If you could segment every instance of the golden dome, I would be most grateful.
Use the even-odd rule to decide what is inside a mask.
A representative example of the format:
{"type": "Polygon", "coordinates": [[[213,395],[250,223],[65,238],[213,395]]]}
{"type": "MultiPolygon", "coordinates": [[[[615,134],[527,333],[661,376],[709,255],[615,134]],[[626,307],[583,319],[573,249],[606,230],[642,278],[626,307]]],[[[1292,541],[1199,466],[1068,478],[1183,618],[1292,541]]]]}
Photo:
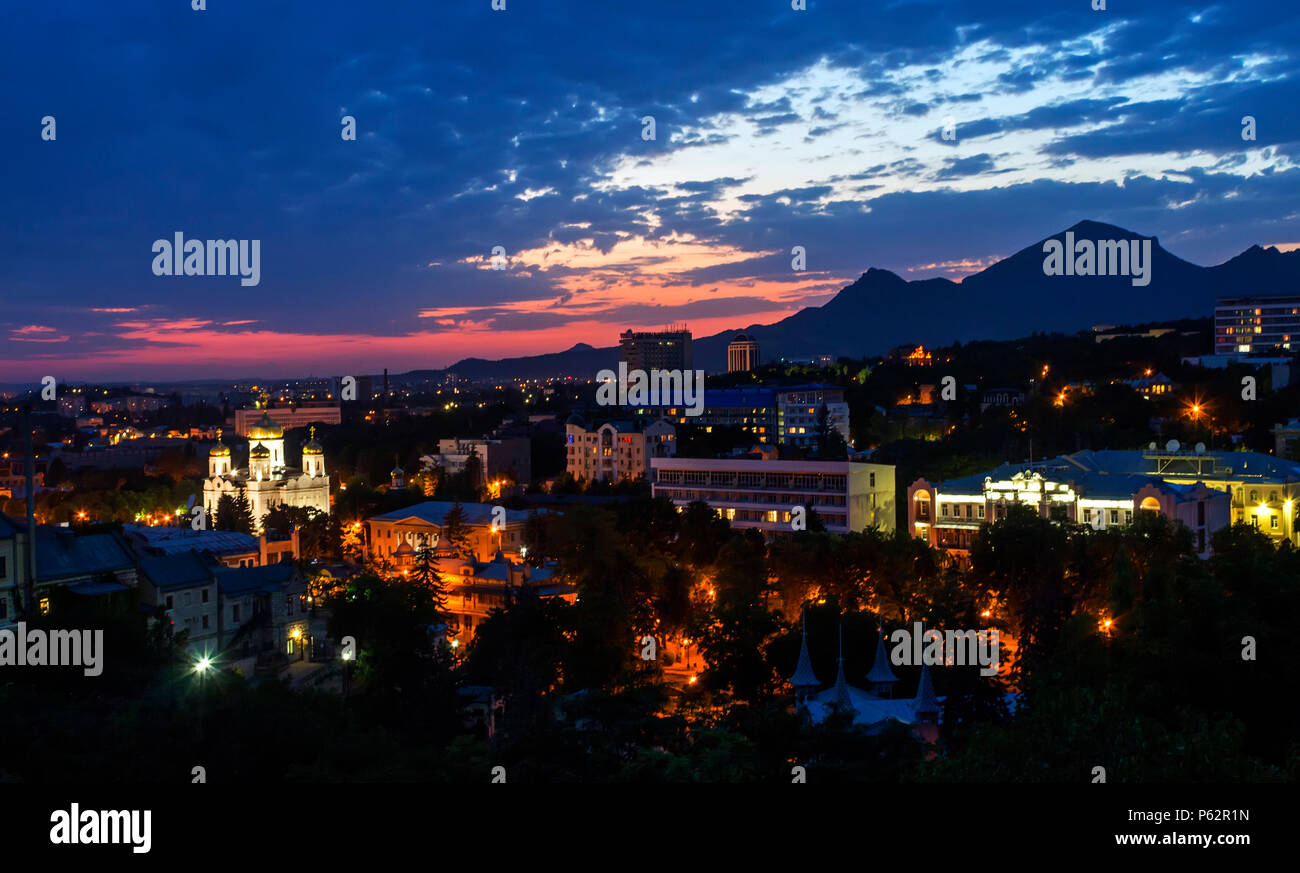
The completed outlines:
{"type": "Polygon", "coordinates": [[[284,438],[284,429],[271,419],[268,412],[250,429],[248,435],[249,439],[254,441],[263,440],[278,440],[284,438]]]}
{"type": "Polygon", "coordinates": [[[217,433],[217,444],[209,452],[209,457],[226,457],[230,456],[231,452],[230,448],[221,442],[222,430],[218,428],[217,433]]]}
{"type": "Polygon", "coordinates": [[[315,429],[313,425],[310,429],[311,438],[309,442],[305,444],[302,450],[303,455],[319,455],[323,454],[323,448],[314,436],[315,429]]]}
{"type": "Polygon", "coordinates": [[[257,445],[250,450],[250,458],[269,458],[271,453],[265,446],[257,445]]]}

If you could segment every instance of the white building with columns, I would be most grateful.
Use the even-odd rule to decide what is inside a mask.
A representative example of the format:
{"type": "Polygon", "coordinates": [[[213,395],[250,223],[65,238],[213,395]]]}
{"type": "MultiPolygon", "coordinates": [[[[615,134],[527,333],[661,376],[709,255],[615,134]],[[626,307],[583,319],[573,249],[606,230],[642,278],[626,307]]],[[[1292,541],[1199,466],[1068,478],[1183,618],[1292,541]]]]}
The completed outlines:
{"type": "Polygon", "coordinates": [[[325,470],[323,450],[311,429],[311,440],[302,448],[302,468],[287,467],[284,446],[284,429],[265,414],[258,423],[249,429],[249,458],[247,467],[233,468],[230,448],[219,442],[209,454],[209,475],[204,485],[204,503],[209,519],[214,518],[220,498],[226,494],[236,499],[241,492],[247,497],[258,533],[262,530],[264,516],[275,506],[284,505],[312,508],[328,515],[330,482],[325,470]]]}

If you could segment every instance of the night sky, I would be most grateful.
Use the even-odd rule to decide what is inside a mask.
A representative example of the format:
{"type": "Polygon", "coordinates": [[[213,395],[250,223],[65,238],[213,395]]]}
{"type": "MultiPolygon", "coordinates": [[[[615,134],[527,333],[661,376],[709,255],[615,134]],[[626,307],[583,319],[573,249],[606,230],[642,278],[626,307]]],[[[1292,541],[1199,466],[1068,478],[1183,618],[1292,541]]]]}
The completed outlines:
{"type": "Polygon", "coordinates": [[[778,319],[826,299],[872,265],[912,278],[964,276],[1087,217],[1131,228],[1195,264],[1219,263],[1252,244],[1300,247],[1300,112],[1296,112],[1300,8],[1294,1],[1194,3],[1111,0],[1103,13],[1084,0],[810,1],[804,12],[783,1],[508,0],[503,13],[484,0],[341,2],[211,0],[201,13],[184,0],[104,3],[7,0],[0,15],[4,208],[0,218],[0,383],[34,379],[162,379],[326,375],[444,366],[466,356],[500,357],[562,350],[579,341],[612,346],[620,329],[687,322],[697,336],[778,319]],[[189,238],[261,240],[261,284],[244,288],[237,277],[155,277],[151,245],[178,232],[189,238]],[[791,271],[791,247],[807,248],[807,272],[791,271]],[[356,117],[357,141],[342,141],[340,118],[356,117]],[[1242,141],[1242,116],[1256,118],[1257,141],[1242,141]],[[55,117],[57,140],[42,141],[42,117],[55,117]],[[495,245],[507,251],[506,270],[489,268],[495,245]],[[642,139],[645,115],[654,116],[657,139],[642,139]],[[956,142],[941,137],[946,119],[955,124],[956,142]]]}

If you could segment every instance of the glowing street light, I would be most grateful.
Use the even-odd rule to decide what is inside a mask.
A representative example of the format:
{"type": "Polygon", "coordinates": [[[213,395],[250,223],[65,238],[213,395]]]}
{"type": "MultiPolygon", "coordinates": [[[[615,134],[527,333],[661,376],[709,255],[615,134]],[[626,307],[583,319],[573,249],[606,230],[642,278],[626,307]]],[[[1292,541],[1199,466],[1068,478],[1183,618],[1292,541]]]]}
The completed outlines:
{"type": "Polygon", "coordinates": [[[194,667],[194,673],[201,675],[205,675],[212,670],[212,662],[210,658],[206,656],[202,656],[196,663],[194,667]]]}

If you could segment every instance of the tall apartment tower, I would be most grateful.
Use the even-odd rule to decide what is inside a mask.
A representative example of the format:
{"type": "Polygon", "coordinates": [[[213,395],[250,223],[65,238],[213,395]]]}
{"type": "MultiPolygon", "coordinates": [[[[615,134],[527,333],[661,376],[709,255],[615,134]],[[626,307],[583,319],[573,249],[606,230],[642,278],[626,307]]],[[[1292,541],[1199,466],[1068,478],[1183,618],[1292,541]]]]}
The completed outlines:
{"type": "Polygon", "coordinates": [[[620,361],[626,362],[628,370],[640,369],[647,371],[654,369],[663,370],[692,370],[692,335],[684,324],[656,332],[635,332],[629,329],[620,335],[620,361]]]}
{"type": "Polygon", "coordinates": [[[757,369],[759,362],[759,346],[756,340],[743,333],[737,335],[729,344],[727,349],[728,365],[728,372],[751,371],[757,369]]]}

